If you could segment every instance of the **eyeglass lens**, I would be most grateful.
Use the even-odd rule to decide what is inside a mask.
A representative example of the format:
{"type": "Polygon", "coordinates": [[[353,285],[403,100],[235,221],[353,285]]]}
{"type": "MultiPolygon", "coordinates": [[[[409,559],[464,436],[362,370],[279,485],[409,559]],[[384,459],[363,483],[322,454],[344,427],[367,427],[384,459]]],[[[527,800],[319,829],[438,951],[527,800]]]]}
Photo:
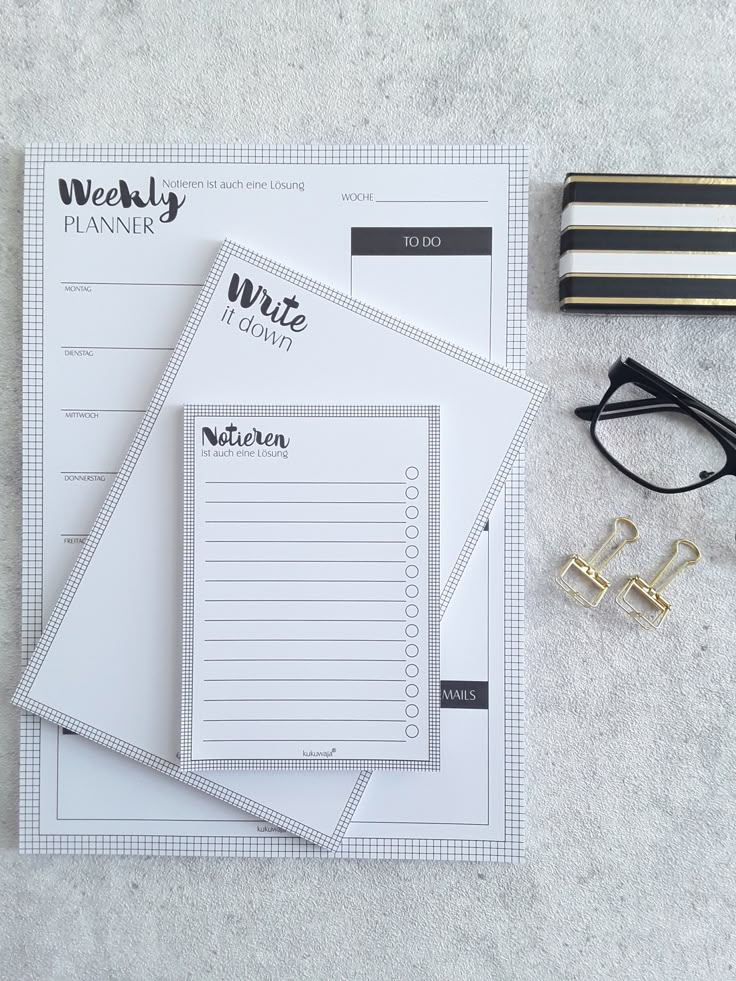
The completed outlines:
{"type": "Polygon", "coordinates": [[[720,472],[726,462],[726,454],[720,442],[694,417],[671,402],[660,399],[658,404],[650,393],[628,382],[614,391],[603,406],[595,428],[596,437],[609,454],[625,469],[658,488],[676,490],[700,483],[708,474],[720,472]]]}

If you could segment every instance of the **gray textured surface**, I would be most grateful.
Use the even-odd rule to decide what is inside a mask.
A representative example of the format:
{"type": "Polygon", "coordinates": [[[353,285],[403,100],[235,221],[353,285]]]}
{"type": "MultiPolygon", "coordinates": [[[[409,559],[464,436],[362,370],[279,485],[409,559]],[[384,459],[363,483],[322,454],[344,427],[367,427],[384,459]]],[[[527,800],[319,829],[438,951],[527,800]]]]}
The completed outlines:
{"type": "Polygon", "coordinates": [[[593,452],[570,413],[570,406],[599,392],[614,356],[629,353],[736,417],[735,319],[565,319],[555,309],[559,184],[568,168],[736,174],[733,137],[736,7],[727,0],[618,3],[565,0],[341,3],[138,0],[5,0],[0,6],[0,249],[2,568],[0,759],[0,979],[356,979],[542,981],[610,979],[716,981],[736,976],[734,636],[736,480],[685,497],[656,497],[619,477],[593,452]],[[279,142],[526,142],[531,150],[530,372],[553,387],[529,447],[528,815],[529,863],[523,868],[454,865],[18,858],[16,844],[17,719],[7,700],[19,670],[21,145],[30,139],[279,142]],[[628,512],[640,522],[642,542],[617,569],[645,570],[670,540],[687,531],[701,545],[707,559],[672,591],[678,605],[661,637],[639,633],[608,607],[591,616],[567,603],[549,582],[561,554],[593,542],[607,519],[628,512]]]}

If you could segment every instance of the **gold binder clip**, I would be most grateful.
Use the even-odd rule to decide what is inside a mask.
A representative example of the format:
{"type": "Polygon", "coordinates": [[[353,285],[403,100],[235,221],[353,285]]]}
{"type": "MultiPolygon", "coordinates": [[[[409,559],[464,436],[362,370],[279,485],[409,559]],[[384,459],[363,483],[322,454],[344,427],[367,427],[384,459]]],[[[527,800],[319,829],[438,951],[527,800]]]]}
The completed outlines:
{"type": "Polygon", "coordinates": [[[570,556],[555,580],[575,601],[588,608],[597,607],[611,583],[601,575],[601,570],[628,544],[637,540],[640,535],[636,526],[629,518],[618,517],[614,520],[612,532],[588,561],[577,554],[570,556]],[[602,558],[603,554],[617,537],[622,527],[629,531],[629,536],[621,538],[606,557],[602,558]]]}
{"type": "Polygon", "coordinates": [[[687,567],[696,564],[701,558],[700,550],[692,541],[680,539],[675,542],[672,553],[649,582],[638,576],[629,578],[617,598],[617,603],[633,619],[642,626],[648,629],[659,628],[672,608],[662,595],[662,590],[671,583],[674,578],[687,567]],[[682,547],[690,552],[692,557],[685,560],[665,578],[665,574],[675,561],[682,547]]]}

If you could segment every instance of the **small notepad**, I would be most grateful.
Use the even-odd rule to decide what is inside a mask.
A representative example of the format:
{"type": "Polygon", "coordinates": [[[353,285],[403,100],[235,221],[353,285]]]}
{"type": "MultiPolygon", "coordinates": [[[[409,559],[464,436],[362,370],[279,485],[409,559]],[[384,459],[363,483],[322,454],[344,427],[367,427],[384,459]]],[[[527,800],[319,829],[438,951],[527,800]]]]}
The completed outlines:
{"type": "Polygon", "coordinates": [[[181,766],[186,769],[438,769],[439,763],[439,410],[433,406],[275,406],[187,405],[184,412],[184,604],[181,766]]]}

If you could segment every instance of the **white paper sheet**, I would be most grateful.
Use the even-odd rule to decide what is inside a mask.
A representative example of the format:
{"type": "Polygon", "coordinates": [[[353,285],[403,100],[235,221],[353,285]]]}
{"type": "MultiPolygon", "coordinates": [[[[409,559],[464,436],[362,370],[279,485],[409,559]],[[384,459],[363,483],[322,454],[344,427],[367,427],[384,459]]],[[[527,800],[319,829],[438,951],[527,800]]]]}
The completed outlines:
{"type": "MultiPolygon", "coordinates": [[[[517,369],[524,367],[526,279],[526,157],[521,147],[150,147],[43,145],[27,153],[25,214],[24,535],[24,652],[29,656],[137,426],[140,410],[155,385],[204,276],[213,242],[235,233],[348,291],[353,261],[367,272],[351,291],[473,351],[517,369]],[[204,184],[160,236],[166,248],[142,248],[140,236],[66,233],[57,180],[78,174],[109,183],[119,179],[186,179],[204,184]],[[392,277],[381,274],[381,257],[351,259],[351,227],[469,226],[493,228],[490,305],[474,300],[459,319],[439,272],[446,268],[444,257],[415,278],[415,257],[391,256],[392,277]],[[283,194],[243,189],[252,180],[304,186],[283,194]],[[117,412],[92,412],[105,394],[117,412]]],[[[478,604],[462,601],[469,618],[451,615],[443,623],[443,676],[490,680],[488,711],[455,711],[451,719],[464,758],[475,757],[454,788],[452,808],[441,791],[427,803],[423,824],[378,824],[391,808],[371,823],[352,826],[339,853],[349,857],[411,857],[517,861],[523,852],[523,480],[517,468],[504,493],[504,509],[492,513],[490,541],[484,534],[465,573],[456,601],[470,592],[478,604]],[[487,739],[476,745],[473,724],[480,718],[487,722],[487,739]]],[[[311,846],[159,773],[30,715],[22,715],[21,849],[41,853],[81,852],[224,855],[311,855],[311,846]]]]}
{"type": "MultiPolygon", "coordinates": [[[[442,404],[441,550],[442,600],[448,603],[542,399],[543,387],[527,379],[479,358],[229,241],[220,251],[114,483],[15,694],[14,703],[128,755],[162,763],[172,762],[181,651],[181,511],[171,496],[182,474],[181,409],[191,399],[214,404],[218,396],[245,390],[262,405],[280,403],[288,396],[303,406],[328,395],[335,404],[397,403],[402,399],[425,405],[434,397],[442,404]],[[480,419],[494,421],[482,440],[477,439],[475,426],[480,419]]],[[[291,759],[288,766],[322,770],[324,758],[291,759]]],[[[429,740],[436,753],[439,733],[429,717],[429,740]]],[[[180,769],[179,779],[203,779],[180,769]]],[[[261,763],[272,770],[278,760],[261,763]]]]}
{"type": "Polygon", "coordinates": [[[184,407],[184,583],[181,764],[184,769],[206,770],[301,766],[304,758],[326,769],[436,769],[439,765],[439,741],[429,737],[439,729],[439,409],[435,406],[292,406],[188,405],[184,407]]]}

